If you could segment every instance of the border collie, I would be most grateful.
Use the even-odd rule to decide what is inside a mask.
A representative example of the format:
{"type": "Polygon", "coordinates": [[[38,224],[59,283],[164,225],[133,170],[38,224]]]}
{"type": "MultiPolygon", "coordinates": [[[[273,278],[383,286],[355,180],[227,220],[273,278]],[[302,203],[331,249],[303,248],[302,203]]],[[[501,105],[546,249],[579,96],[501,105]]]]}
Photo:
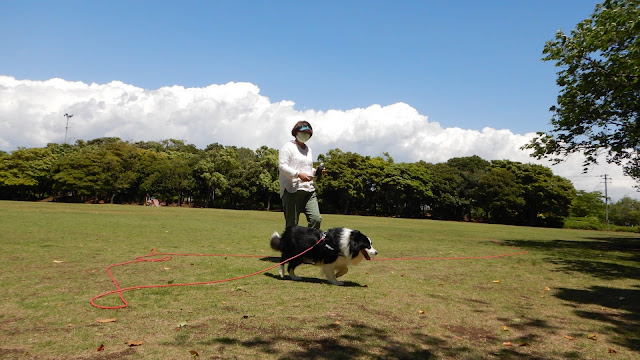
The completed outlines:
{"type": "MultiPolygon", "coordinates": [[[[324,233],[317,229],[299,226],[288,226],[281,236],[275,231],[271,237],[270,242],[271,248],[282,252],[281,262],[291,258],[312,247],[312,249],[300,256],[288,261],[288,272],[292,280],[302,280],[295,273],[295,268],[301,264],[311,264],[321,267],[328,281],[335,285],[344,285],[335,278],[345,275],[348,271],[348,265],[356,265],[363,259],[370,260],[370,256],[377,255],[377,251],[372,246],[371,240],[359,231],[345,228],[333,228],[324,233]],[[324,240],[318,242],[324,236],[324,240]]],[[[284,279],[284,264],[281,264],[279,270],[280,277],[284,279]]]]}

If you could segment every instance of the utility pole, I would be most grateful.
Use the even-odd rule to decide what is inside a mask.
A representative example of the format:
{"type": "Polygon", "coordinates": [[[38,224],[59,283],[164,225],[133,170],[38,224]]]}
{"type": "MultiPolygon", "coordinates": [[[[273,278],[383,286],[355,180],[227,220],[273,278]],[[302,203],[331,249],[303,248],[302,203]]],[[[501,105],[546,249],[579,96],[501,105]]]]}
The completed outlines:
{"type": "Polygon", "coordinates": [[[64,116],[68,119],[66,120],[65,135],[64,144],[68,143],[67,142],[67,136],[69,125],[69,118],[73,117],[73,115],[71,114],[65,113],[64,116]]]}
{"type": "Polygon", "coordinates": [[[604,178],[605,192],[605,217],[607,226],[607,230],[609,226],[609,206],[608,187],[608,183],[612,180],[610,179],[612,178],[608,177],[608,174],[604,174],[606,175],[600,176],[604,178]]]}

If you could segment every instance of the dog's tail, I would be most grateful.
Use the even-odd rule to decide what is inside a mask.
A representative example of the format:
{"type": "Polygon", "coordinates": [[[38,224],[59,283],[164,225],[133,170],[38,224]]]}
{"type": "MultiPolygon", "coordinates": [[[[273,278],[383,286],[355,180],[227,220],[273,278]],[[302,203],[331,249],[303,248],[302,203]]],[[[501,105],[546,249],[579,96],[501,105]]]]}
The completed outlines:
{"type": "Polygon", "coordinates": [[[283,250],[280,248],[281,240],[279,233],[277,231],[273,233],[270,239],[270,245],[273,250],[279,251],[283,250]]]}

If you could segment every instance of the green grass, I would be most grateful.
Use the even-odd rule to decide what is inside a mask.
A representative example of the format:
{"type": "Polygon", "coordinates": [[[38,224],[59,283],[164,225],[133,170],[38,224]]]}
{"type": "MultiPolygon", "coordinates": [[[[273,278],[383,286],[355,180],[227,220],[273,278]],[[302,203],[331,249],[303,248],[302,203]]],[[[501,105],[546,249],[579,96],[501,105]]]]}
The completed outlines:
{"type": "MultiPolygon", "coordinates": [[[[111,269],[122,287],[225,279],[254,272],[275,264],[267,239],[275,229],[281,232],[284,221],[281,213],[205,209],[71,204],[0,202],[0,359],[189,359],[196,350],[201,359],[628,359],[640,357],[640,241],[636,234],[562,229],[548,229],[481,224],[350,216],[324,215],[323,228],[343,226],[361,230],[371,238],[381,258],[490,256],[521,251],[489,241],[524,249],[529,254],[487,259],[450,260],[370,261],[351,268],[342,287],[327,284],[314,266],[303,266],[297,271],[306,281],[279,280],[277,269],[245,279],[212,285],[136,290],[123,293],[130,305],[126,309],[104,310],[89,305],[90,298],[115,289],[104,268],[111,264],[132,260],[156,248],[158,252],[261,255],[257,258],[175,256],[170,261],[137,263],[111,269]],[[128,347],[126,341],[143,341],[142,346],[128,347]],[[116,322],[100,323],[97,319],[115,318],[116,322]]],[[[115,306],[122,304],[116,294],[97,300],[100,305],[115,306]]]]}

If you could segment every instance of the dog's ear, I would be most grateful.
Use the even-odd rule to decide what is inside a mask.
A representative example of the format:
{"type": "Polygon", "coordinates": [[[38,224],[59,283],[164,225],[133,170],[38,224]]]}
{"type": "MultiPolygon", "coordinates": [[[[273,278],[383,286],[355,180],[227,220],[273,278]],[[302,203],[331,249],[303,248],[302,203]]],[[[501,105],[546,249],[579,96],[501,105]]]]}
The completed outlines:
{"type": "Polygon", "coordinates": [[[371,245],[371,241],[369,237],[362,233],[363,232],[358,231],[357,233],[357,237],[358,241],[367,244],[371,245]]]}
{"type": "Polygon", "coordinates": [[[353,230],[351,233],[351,240],[358,243],[362,243],[369,242],[369,238],[364,234],[359,231],[361,230],[353,230]]]}

